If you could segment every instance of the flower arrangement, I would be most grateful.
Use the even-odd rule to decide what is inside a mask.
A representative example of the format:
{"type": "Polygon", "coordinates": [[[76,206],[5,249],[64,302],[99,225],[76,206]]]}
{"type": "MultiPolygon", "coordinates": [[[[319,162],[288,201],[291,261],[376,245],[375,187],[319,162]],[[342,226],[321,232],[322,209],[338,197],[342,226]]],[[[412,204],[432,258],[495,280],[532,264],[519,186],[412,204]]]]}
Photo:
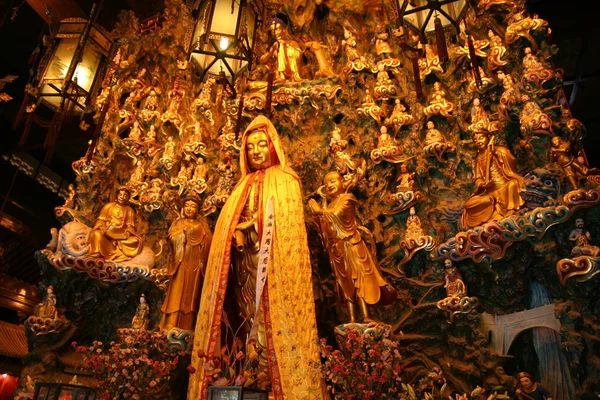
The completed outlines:
{"type": "Polygon", "coordinates": [[[78,346],[76,342],[71,343],[77,352],[84,355],[84,367],[93,373],[98,384],[99,394],[99,399],[106,400],[126,398],[137,399],[147,399],[169,390],[169,383],[172,371],[178,366],[179,354],[159,351],[152,332],[141,330],[117,343],[111,342],[109,346],[104,346],[102,342],[95,340],[91,346],[78,346]]]}
{"type": "MultiPolygon", "coordinates": [[[[224,341],[226,343],[232,342],[222,347],[219,353],[221,355],[210,358],[206,356],[202,350],[197,351],[198,357],[204,361],[202,367],[210,383],[215,386],[239,386],[252,387],[269,378],[264,371],[259,371],[259,357],[262,353],[263,349],[254,345],[253,341],[247,339],[246,343],[238,337],[245,320],[236,331],[234,330],[225,313],[223,316],[223,322],[226,327],[224,341]],[[229,341],[229,335],[233,337],[229,341]]],[[[194,367],[190,365],[187,370],[191,373],[195,373],[194,367]]]]}
{"type": "Polygon", "coordinates": [[[329,391],[334,395],[335,399],[346,400],[397,399],[408,390],[408,386],[402,384],[401,374],[403,370],[402,358],[398,350],[398,342],[389,339],[384,335],[375,334],[371,331],[363,331],[353,328],[346,328],[343,340],[340,340],[340,349],[335,350],[327,344],[325,339],[320,340],[320,353],[324,360],[321,370],[327,382],[329,391]]]}

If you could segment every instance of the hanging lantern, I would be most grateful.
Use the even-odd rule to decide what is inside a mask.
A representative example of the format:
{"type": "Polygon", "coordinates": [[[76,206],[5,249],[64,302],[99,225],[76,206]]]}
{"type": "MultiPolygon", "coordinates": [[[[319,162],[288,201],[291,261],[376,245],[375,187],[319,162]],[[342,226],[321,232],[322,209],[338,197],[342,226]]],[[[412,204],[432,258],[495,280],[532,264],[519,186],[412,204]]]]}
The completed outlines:
{"type": "Polygon", "coordinates": [[[43,69],[43,73],[39,81],[37,96],[37,105],[43,104],[55,111],[61,111],[65,105],[71,108],[74,113],[81,113],[90,102],[95,90],[101,82],[102,73],[112,45],[109,35],[103,28],[93,23],[94,11],[89,21],[81,18],[70,18],[62,20],[52,35],[52,44],[49,50],[50,57],[45,65],[40,65],[40,70],[43,69]]]}
{"type": "Polygon", "coordinates": [[[190,47],[190,62],[200,70],[200,76],[203,80],[207,74],[226,80],[225,82],[235,94],[234,83],[236,78],[242,73],[250,68],[251,64],[256,27],[263,12],[264,7],[260,1],[250,0],[233,1],[229,0],[208,0],[201,3],[196,11],[198,15],[190,47]]]}
{"type": "MultiPolygon", "coordinates": [[[[445,28],[449,26],[454,26],[458,32],[458,22],[464,15],[467,4],[467,0],[396,0],[400,16],[406,22],[423,37],[430,33],[436,31],[436,39],[442,39],[437,37],[437,31],[445,28]]],[[[438,54],[442,57],[440,53],[438,48],[438,54]]]]}

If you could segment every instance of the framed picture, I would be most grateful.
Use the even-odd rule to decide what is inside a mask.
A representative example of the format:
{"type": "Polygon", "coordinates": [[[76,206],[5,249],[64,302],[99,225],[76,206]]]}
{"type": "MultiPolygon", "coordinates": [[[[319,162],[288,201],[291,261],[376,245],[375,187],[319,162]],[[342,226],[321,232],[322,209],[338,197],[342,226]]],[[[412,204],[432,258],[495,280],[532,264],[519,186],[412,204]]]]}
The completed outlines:
{"type": "Polygon", "coordinates": [[[245,388],[241,386],[209,386],[209,400],[268,400],[268,391],[250,388],[245,388]]]}

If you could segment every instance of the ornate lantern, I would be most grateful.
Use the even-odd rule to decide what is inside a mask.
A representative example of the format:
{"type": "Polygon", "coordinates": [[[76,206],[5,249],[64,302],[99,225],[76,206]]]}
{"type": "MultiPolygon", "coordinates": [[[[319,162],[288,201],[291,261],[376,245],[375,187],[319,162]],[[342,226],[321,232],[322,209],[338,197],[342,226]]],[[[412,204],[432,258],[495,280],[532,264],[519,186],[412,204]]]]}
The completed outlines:
{"type": "Polygon", "coordinates": [[[458,20],[462,17],[467,5],[467,0],[397,0],[398,4],[399,12],[405,22],[409,24],[423,36],[430,32],[434,31],[438,20],[442,28],[452,25],[458,30],[458,20]]]}
{"type": "Polygon", "coordinates": [[[258,1],[240,0],[205,0],[199,5],[196,23],[190,47],[190,61],[200,69],[202,79],[208,74],[221,78],[225,78],[225,83],[233,89],[235,79],[242,73],[250,68],[251,64],[256,27],[263,12],[262,4],[258,1]]]}
{"type": "Polygon", "coordinates": [[[107,32],[101,27],[93,23],[95,13],[93,9],[91,19],[69,18],[61,21],[51,35],[52,43],[48,52],[49,56],[45,65],[40,65],[40,70],[43,69],[43,73],[39,80],[37,95],[37,104],[44,104],[56,111],[62,111],[68,101],[68,105],[76,113],[83,111],[90,101],[97,87],[101,83],[103,68],[111,50],[112,43],[107,32]]]}
{"type": "Polygon", "coordinates": [[[96,394],[95,389],[88,387],[70,384],[52,383],[40,382],[42,383],[36,383],[33,399],[36,400],[96,400],[96,394]]]}

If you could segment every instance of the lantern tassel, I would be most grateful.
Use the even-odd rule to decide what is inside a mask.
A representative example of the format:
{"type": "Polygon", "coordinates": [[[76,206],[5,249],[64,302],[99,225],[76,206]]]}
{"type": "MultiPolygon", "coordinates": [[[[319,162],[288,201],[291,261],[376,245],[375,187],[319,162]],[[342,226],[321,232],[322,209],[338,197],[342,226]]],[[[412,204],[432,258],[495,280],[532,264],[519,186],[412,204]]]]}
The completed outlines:
{"type": "Polygon", "coordinates": [[[448,52],[443,27],[440,18],[436,16],[434,20],[435,33],[436,39],[437,52],[441,63],[445,62],[448,58],[448,52]]]}
{"type": "Polygon", "coordinates": [[[477,87],[481,87],[482,86],[482,82],[481,77],[479,72],[477,56],[476,57],[474,45],[471,35],[468,35],[467,40],[468,47],[474,79],[477,86],[477,87]]]}
{"type": "Polygon", "coordinates": [[[420,74],[418,62],[418,55],[416,56],[411,58],[412,63],[413,71],[415,86],[415,90],[418,98],[421,99],[423,98],[422,85],[420,77],[420,74]]]}
{"type": "Polygon", "coordinates": [[[271,116],[272,96],[273,83],[274,79],[274,72],[270,71],[268,75],[268,82],[266,98],[265,110],[268,118],[271,116]]]}
{"type": "Polygon", "coordinates": [[[102,131],[103,124],[104,124],[109,107],[112,91],[112,85],[106,98],[102,107],[100,115],[93,134],[92,139],[87,152],[86,157],[87,161],[90,162],[95,151],[95,148],[102,131]]]}

